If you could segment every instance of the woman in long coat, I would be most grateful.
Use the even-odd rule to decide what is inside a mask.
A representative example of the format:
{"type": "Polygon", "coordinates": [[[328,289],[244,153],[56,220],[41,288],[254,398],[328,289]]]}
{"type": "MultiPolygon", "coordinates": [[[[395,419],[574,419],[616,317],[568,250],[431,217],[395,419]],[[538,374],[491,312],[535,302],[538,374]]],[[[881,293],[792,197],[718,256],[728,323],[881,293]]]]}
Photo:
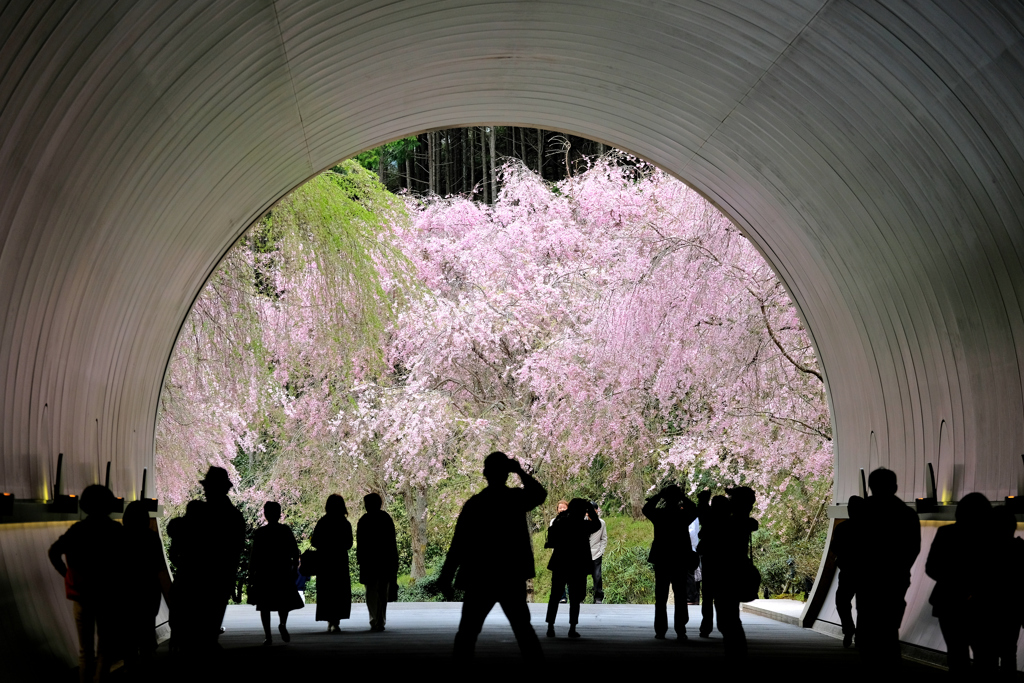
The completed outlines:
{"type": "Polygon", "coordinates": [[[328,621],[328,633],[338,633],[340,620],[350,618],[351,606],[351,583],[348,552],[353,544],[352,526],[347,519],[347,510],[344,499],[339,495],[333,494],[327,498],[325,509],[327,514],[316,523],[310,542],[317,552],[317,598],[316,621],[328,621]]]}
{"type": "Polygon", "coordinates": [[[264,515],[268,523],[254,532],[248,575],[248,600],[260,613],[265,635],[264,645],[272,644],[270,625],[272,611],[277,611],[280,619],[279,632],[284,643],[291,640],[286,627],[288,612],[304,606],[296,588],[297,567],[300,554],[293,534],[287,526],[280,524],[281,508],[277,502],[269,501],[264,506],[264,515]]]}
{"type": "Polygon", "coordinates": [[[580,637],[576,630],[581,604],[586,594],[586,579],[593,567],[590,543],[590,535],[600,529],[600,521],[595,509],[587,500],[576,498],[570,502],[567,510],[558,514],[549,527],[546,546],[554,549],[548,568],[552,573],[552,589],[548,604],[546,619],[548,624],[547,637],[555,637],[554,627],[560,596],[554,587],[567,585],[570,609],[569,616],[570,629],[567,635],[571,638],[580,637]]]}

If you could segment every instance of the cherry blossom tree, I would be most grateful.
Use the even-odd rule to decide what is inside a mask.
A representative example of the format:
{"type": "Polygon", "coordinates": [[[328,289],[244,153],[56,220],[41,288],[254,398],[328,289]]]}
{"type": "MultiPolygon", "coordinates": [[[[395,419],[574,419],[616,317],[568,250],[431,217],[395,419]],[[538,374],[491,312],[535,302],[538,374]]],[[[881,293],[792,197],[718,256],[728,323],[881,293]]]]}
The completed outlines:
{"type": "MultiPolygon", "coordinates": [[[[615,502],[636,515],[651,487],[673,478],[690,489],[745,484],[756,488],[768,527],[810,535],[822,527],[832,478],[831,429],[820,368],[806,333],[780,281],[746,238],[694,190],[636,159],[611,154],[591,159],[590,168],[552,185],[515,160],[501,168],[501,193],[490,207],[463,197],[397,197],[384,192],[372,175],[350,163],[310,181],[254,227],[211,278],[183,329],[165,384],[157,443],[160,496],[177,505],[193,494],[198,475],[210,462],[230,469],[239,499],[255,505],[270,497],[281,500],[296,519],[315,516],[326,492],[340,490],[348,497],[372,489],[399,500],[408,516],[413,576],[423,576],[431,510],[453,510],[475,487],[482,455],[498,447],[534,467],[555,495],[585,493],[615,502]]],[[[453,519],[432,520],[449,530],[453,519]]]]}

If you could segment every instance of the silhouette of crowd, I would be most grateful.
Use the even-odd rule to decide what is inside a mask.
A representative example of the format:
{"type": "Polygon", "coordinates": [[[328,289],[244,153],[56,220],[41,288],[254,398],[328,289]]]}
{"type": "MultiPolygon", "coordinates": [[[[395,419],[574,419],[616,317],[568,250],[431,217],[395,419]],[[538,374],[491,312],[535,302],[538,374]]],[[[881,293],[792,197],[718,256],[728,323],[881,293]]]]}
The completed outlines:
{"type": "MultiPolygon", "coordinates": [[[[109,517],[116,500],[106,487],[95,484],[84,489],[79,502],[85,519],[71,526],[49,549],[49,560],[64,579],[79,637],[79,679],[106,680],[113,661],[123,659],[129,670],[143,670],[156,649],[155,620],[163,597],[169,607],[173,650],[186,654],[215,653],[228,601],[242,594],[237,575],[246,537],[245,519],[227,497],[232,485],[224,468],[211,467],[201,482],[205,499],[189,501],[184,515],[168,522],[169,557],[176,571],[172,585],[155,525],[140,501],[127,505],[120,525],[109,517]]],[[[681,598],[672,622],[677,643],[687,642],[688,603],[701,602],[700,638],[710,638],[716,622],[730,661],[742,660],[748,653],[739,605],[757,597],[762,579],[753,561],[755,491],[741,485],[714,496],[704,489],[693,503],[677,484],[667,485],[647,500],[642,511],[655,530],[648,558],[655,575],[654,637],[668,637],[670,592],[681,598]]],[[[950,673],[1016,676],[1016,645],[1024,619],[1024,539],[1016,537],[1017,517],[1006,507],[993,505],[980,493],[970,493],[957,504],[954,524],[939,525],[925,562],[925,573],[936,582],[929,599],[947,646],[950,673]]],[[[455,657],[471,659],[487,613],[500,603],[525,658],[542,658],[542,647],[529,618],[527,583],[536,573],[527,513],[544,504],[548,492],[516,459],[495,451],[483,461],[487,486],[464,504],[436,585],[449,601],[457,590],[463,592],[462,614],[454,645],[455,657]],[[522,487],[508,487],[508,476],[516,475],[522,487]]],[[[835,525],[829,548],[839,572],[835,596],[845,647],[858,647],[869,666],[890,670],[901,658],[900,632],[912,570],[922,547],[919,514],[897,497],[896,474],[883,468],[870,473],[868,498],[850,497],[848,518],[835,525]]],[[[354,538],[344,498],[331,494],[303,554],[290,527],[281,523],[281,505],[269,500],[262,509],[266,524],[253,533],[247,573],[247,600],[260,614],[267,646],[272,645],[271,613],[278,612],[280,639],[289,643],[288,613],[305,605],[298,592],[310,576],[317,576],[316,620],[328,622],[327,633],[338,633],[340,621],[350,619],[352,598],[349,554],[354,538]]],[[[560,502],[547,530],[552,585],[546,615],[547,637],[555,637],[559,603],[569,599],[569,638],[582,637],[577,628],[588,576],[593,576],[595,604],[603,600],[601,561],[609,538],[594,502],[576,498],[560,502]]],[[[359,581],[364,584],[371,632],[385,631],[388,602],[396,600],[399,559],[395,526],[378,493],[366,494],[355,535],[359,581]]]]}

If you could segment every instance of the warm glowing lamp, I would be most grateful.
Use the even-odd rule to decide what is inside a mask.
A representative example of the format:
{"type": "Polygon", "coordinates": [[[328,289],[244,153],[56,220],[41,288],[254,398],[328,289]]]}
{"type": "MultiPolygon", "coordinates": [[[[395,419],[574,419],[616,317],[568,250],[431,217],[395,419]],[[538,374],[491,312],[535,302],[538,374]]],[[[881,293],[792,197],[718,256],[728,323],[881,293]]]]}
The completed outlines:
{"type": "Polygon", "coordinates": [[[9,516],[13,515],[14,509],[14,503],[15,497],[12,493],[4,492],[0,496],[0,515],[5,516],[9,516]]]}

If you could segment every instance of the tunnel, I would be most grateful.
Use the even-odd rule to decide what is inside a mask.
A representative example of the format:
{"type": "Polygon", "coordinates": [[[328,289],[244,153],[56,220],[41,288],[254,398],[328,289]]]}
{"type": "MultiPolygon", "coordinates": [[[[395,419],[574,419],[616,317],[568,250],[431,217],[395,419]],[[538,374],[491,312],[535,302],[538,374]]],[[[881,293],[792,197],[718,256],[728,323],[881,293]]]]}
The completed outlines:
{"type": "MultiPolygon", "coordinates": [[[[58,453],[66,493],[105,480],[108,460],[113,492],[130,500],[142,497],[143,469],[152,477],[158,396],[179,329],[209,275],[244,230],[291,190],[338,161],[390,140],[429,129],[504,124],[571,132],[629,151],[674,175],[707,197],[747,235],[782,279],[812,337],[826,380],[835,441],[834,517],[860,486],[860,473],[883,465],[897,472],[904,501],[927,496],[931,464],[939,502],[952,503],[974,490],[997,502],[1024,489],[1024,374],[1024,5],[1013,0],[928,3],[894,0],[682,0],[647,3],[615,0],[181,0],[132,1],[12,0],[0,8],[0,487],[15,496],[18,513],[0,517],[0,636],[8,655],[74,664],[74,630],[60,580],[44,551],[72,518],[49,509],[58,453]]],[[[930,528],[910,588],[901,637],[907,644],[942,651],[942,639],[926,601],[931,585],[922,570],[930,528]]],[[[813,625],[831,580],[824,560],[805,625],[813,625]]]]}

